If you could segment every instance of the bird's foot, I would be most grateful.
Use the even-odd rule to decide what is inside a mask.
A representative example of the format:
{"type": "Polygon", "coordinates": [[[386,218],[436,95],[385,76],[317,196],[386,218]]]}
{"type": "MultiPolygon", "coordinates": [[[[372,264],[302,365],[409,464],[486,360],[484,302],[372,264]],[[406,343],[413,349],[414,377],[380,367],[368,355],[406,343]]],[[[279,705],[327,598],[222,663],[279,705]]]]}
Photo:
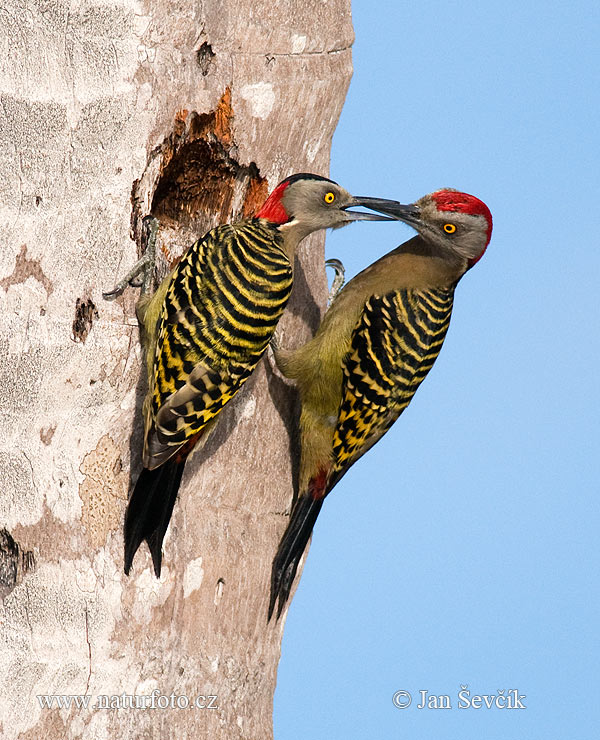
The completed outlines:
{"type": "Polygon", "coordinates": [[[326,266],[331,267],[334,271],[334,277],[328,298],[328,306],[332,305],[331,304],[342,288],[345,282],[345,269],[343,263],[338,259],[333,258],[326,261],[326,266]]]}
{"type": "Polygon", "coordinates": [[[272,371],[275,372],[280,370],[277,359],[277,354],[280,349],[280,345],[278,339],[274,336],[271,340],[267,348],[267,360],[270,366],[272,371]]]}
{"type": "Polygon", "coordinates": [[[284,381],[288,385],[293,385],[293,383],[288,377],[286,373],[286,360],[289,354],[293,354],[288,350],[286,350],[281,347],[278,339],[274,336],[268,346],[266,354],[267,362],[270,367],[272,373],[284,381]]]}
{"type": "Polygon", "coordinates": [[[281,349],[280,341],[278,337],[274,334],[269,344],[270,349],[275,353],[281,349]]]}
{"type": "Polygon", "coordinates": [[[144,254],[122,280],[121,279],[113,289],[102,294],[104,299],[108,301],[113,300],[124,292],[127,286],[137,287],[141,287],[143,294],[149,293],[151,287],[155,261],[156,239],[159,223],[155,217],[148,216],[143,219],[143,242],[145,242],[145,247],[144,254]],[[141,280],[135,280],[141,273],[142,275],[141,280]]]}

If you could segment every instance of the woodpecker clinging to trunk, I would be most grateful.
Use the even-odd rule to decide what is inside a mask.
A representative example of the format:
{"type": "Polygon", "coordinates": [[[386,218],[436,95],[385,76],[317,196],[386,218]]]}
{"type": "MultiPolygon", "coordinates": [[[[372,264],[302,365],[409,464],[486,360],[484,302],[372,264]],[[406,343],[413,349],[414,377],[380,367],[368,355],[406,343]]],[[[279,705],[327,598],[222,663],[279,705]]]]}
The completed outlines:
{"type": "Polygon", "coordinates": [[[486,205],[476,197],[447,188],[428,195],[411,205],[388,204],[365,198],[370,207],[410,224],[419,234],[369,266],[348,283],[335,298],[313,339],[296,351],[274,350],[275,359],[284,376],[295,379],[301,396],[301,459],[299,493],[273,563],[269,612],[269,620],[278,601],[278,618],[287,600],[300,561],[325,497],[353,464],[381,438],[407,406],[436,360],[448,329],[456,285],[465,272],[481,258],[492,236],[492,216],[486,205]]]}
{"type": "MultiPolygon", "coordinates": [[[[195,444],[205,442],[221,410],[235,396],[252,373],[270,341],[290,295],[293,279],[294,252],[299,242],[315,230],[340,227],[356,220],[389,220],[385,216],[347,210],[364,204],[331,180],[311,174],[293,174],[277,186],[255,217],[214,228],[192,246],[150,299],[141,299],[138,310],[146,353],[148,392],[143,405],[144,427],[143,468],[130,499],[125,516],[125,573],[129,572],[135,553],[144,539],[148,543],[156,575],[160,576],[163,540],[171,516],[186,459],[195,444]]],[[[111,298],[126,286],[124,281],[104,297],[111,298]]],[[[146,257],[138,264],[153,269],[146,257]]],[[[126,280],[139,271],[136,266],[126,280]]]]}

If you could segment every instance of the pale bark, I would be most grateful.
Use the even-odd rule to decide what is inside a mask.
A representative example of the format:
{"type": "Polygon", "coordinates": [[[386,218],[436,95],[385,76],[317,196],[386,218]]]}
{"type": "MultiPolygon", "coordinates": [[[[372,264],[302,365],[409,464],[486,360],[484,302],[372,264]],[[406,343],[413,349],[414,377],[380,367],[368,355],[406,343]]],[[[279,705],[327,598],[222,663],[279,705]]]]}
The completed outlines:
{"type": "MultiPolygon", "coordinates": [[[[266,624],[270,566],[292,500],[295,395],[263,364],[236,401],[227,408],[209,444],[189,462],[164,548],[162,580],[154,579],[145,545],[138,553],[130,579],[122,573],[122,518],[131,482],[140,468],[141,355],[134,307],[138,292],[131,288],[114,304],[100,297],[137,258],[141,217],[153,210],[161,219],[161,272],[193,239],[215,223],[247,213],[279,179],[297,170],[327,174],[331,139],[352,73],[350,0],[216,0],[167,2],[7,0],[0,10],[0,199],[2,224],[0,254],[0,576],[0,735],[4,738],[270,738],[272,702],[284,620],[266,624]],[[155,688],[163,695],[216,695],[218,709],[93,709],[99,695],[150,695],[155,688]],[[37,695],[92,695],[89,709],[41,709],[37,695]]],[[[295,347],[314,330],[326,296],[321,235],[302,246],[293,299],[279,328],[282,344],[295,347]]]]}

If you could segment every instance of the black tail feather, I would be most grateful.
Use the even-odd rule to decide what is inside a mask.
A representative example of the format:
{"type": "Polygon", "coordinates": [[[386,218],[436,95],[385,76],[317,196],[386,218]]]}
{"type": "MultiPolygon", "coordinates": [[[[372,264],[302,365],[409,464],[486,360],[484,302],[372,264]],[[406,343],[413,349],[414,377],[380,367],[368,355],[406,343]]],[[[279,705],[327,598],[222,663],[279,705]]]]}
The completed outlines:
{"type": "Polygon", "coordinates": [[[162,557],[162,543],[171,517],[186,461],[179,462],[172,458],[154,470],[143,469],[137,481],[126,510],[124,528],[124,572],[128,575],[135,555],[143,540],[147,542],[152,558],[156,577],[160,577],[162,557]]]}
{"type": "Polygon", "coordinates": [[[278,600],[277,618],[278,620],[288,599],[297,570],[299,562],[303,554],[322,506],[323,499],[315,499],[308,494],[299,497],[293,509],[288,526],[279,545],[278,550],[273,562],[272,572],[270,601],[268,615],[268,620],[271,619],[275,606],[278,600]]]}

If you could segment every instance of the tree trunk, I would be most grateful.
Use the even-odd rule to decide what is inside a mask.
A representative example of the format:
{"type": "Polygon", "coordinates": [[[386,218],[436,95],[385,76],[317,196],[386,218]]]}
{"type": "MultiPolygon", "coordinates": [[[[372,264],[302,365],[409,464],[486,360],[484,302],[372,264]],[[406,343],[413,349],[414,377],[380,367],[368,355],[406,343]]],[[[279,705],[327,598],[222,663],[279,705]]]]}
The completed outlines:
{"type": "MultiPolygon", "coordinates": [[[[158,273],[162,276],[185,248],[212,225],[250,214],[279,180],[297,170],[327,173],[330,143],[350,79],[352,31],[349,0],[182,0],[175,2],[6,0],[1,10],[0,196],[2,209],[0,268],[0,481],[0,597],[0,735],[5,738],[271,738],[272,702],[284,620],[266,623],[271,563],[291,505],[296,457],[294,392],[273,373],[266,358],[240,395],[225,411],[209,443],[188,464],[164,548],[163,576],[156,581],[145,544],[136,555],[131,578],[123,575],[122,519],[130,487],[140,469],[142,396],[145,391],[135,307],[138,291],[131,288],[113,304],[100,297],[134,262],[140,250],[141,218],[153,212],[161,221],[158,273]],[[88,708],[59,708],[51,695],[89,695],[88,708]],[[132,702],[151,704],[147,709],[126,707],[132,702]]],[[[304,241],[296,267],[294,295],[278,331],[283,346],[298,346],[316,328],[326,295],[321,235],[304,241]]]]}

